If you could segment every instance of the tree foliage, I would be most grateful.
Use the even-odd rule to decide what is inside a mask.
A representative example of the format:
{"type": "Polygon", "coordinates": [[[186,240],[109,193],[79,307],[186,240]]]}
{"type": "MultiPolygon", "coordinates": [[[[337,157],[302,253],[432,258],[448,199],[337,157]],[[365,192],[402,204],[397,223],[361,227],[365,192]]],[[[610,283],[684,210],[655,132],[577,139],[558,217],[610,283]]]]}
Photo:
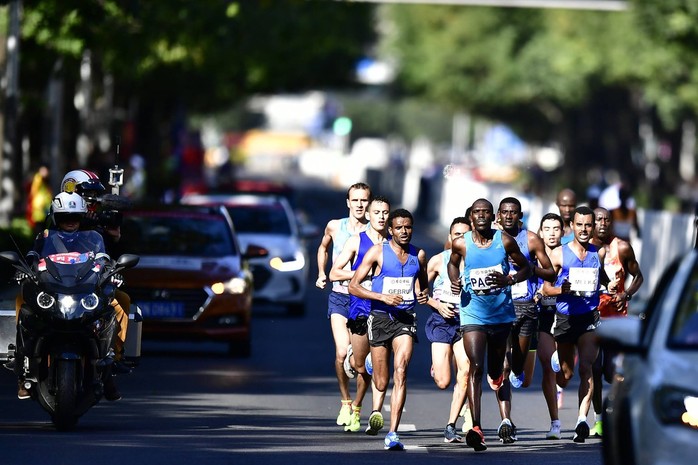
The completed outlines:
{"type": "Polygon", "coordinates": [[[398,56],[404,84],[408,90],[421,92],[456,107],[487,115],[498,116],[527,114],[535,125],[545,125],[551,128],[560,123],[563,112],[581,106],[597,90],[605,86],[635,86],[641,82],[645,66],[636,50],[646,48],[647,40],[636,33],[630,14],[548,10],[393,5],[388,8],[388,17],[394,26],[395,34],[386,38],[385,51],[398,56]]]}
{"type": "Polygon", "coordinates": [[[90,50],[97,84],[101,75],[113,76],[116,90],[114,100],[117,106],[127,110],[134,106],[147,112],[153,126],[168,124],[167,118],[183,108],[190,112],[214,111],[227,108],[244,96],[254,93],[288,91],[324,86],[351,85],[356,62],[364,55],[374,38],[371,5],[310,0],[184,0],[153,1],[138,0],[25,0],[22,28],[22,91],[26,101],[41,101],[50,75],[58,63],[62,64],[60,75],[66,80],[69,93],[78,83],[81,57],[85,50],[90,50]]]}

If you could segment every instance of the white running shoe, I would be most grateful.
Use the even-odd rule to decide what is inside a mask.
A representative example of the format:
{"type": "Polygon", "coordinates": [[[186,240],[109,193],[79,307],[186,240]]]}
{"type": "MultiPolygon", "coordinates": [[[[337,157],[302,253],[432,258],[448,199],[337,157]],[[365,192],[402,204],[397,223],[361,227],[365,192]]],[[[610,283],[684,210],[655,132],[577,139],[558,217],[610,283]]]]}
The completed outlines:
{"type": "Polygon", "coordinates": [[[356,378],[357,374],[356,370],[351,366],[350,359],[353,353],[352,345],[348,345],[347,354],[344,360],[343,365],[344,371],[348,378],[352,379],[356,378]]]}
{"type": "Polygon", "coordinates": [[[463,417],[463,423],[461,431],[465,434],[471,429],[473,428],[473,423],[472,416],[467,399],[461,412],[461,416],[463,417]]]}
{"type": "Polygon", "coordinates": [[[561,425],[559,421],[554,421],[552,422],[551,423],[551,427],[549,431],[546,435],[546,439],[554,440],[558,440],[561,439],[561,425]]]}

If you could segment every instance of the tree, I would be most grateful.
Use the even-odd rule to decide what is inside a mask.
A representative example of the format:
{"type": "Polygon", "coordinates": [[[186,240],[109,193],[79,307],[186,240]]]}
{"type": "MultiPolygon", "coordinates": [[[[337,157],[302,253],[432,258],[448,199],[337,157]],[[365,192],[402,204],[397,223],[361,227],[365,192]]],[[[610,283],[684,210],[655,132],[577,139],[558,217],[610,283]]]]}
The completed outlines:
{"type": "MultiPolygon", "coordinates": [[[[321,1],[279,0],[173,0],[165,2],[134,0],[105,0],[89,2],[82,0],[40,0],[25,4],[23,28],[22,85],[26,121],[41,122],[47,81],[57,63],[62,63],[61,76],[68,90],[65,100],[72,100],[72,91],[80,80],[80,63],[85,50],[91,51],[95,101],[103,97],[102,77],[113,77],[115,126],[109,130],[117,133],[127,121],[135,122],[135,139],[132,149],[146,155],[149,160],[169,157],[174,143],[172,127],[187,112],[214,111],[229,108],[239,99],[253,93],[287,91],[309,88],[352,85],[355,64],[365,53],[374,38],[371,5],[321,1]]],[[[67,102],[64,153],[73,159],[78,120],[71,102],[67,102]]],[[[33,145],[33,157],[39,157],[43,138],[39,132],[33,145]]]]}
{"type": "Polygon", "coordinates": [[[632,167],[630,154],[637,145],[637,99],[661,54],[646,36],[639,33],[632,14],[615,12],[588,12],[556,10],[510,9],[475,7],[390,5],[384,9],[393,33],[384,38],[384,50],[397,58],[400,64],[400,84],[406,91],[422,93],[457,109],[507,122],[531,143],[560,142],[564,147],[567,179],[561,181],[583,184],[586,180],[579,176],[580,169],[597,162],[611,168],[632,167]]]}

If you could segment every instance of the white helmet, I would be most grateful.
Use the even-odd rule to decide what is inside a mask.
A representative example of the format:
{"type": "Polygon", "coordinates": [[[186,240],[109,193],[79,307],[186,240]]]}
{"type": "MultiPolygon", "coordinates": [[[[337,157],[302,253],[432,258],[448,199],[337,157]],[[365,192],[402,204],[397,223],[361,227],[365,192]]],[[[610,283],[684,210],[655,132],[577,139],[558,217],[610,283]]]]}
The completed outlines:
{"type": "Polygon", "coordinates": [[[55,196],[52,202],[52,211],[54,215],[69,214],[77,214],[84,215],[87,211],[87,206],[85,201],[79,194],[75,193],[62,192],[55,196]]]}
{"type": "Polygon", "coordinates": [[[101,183],[98,177],[94,172],[86,170],[72,170],[65,175],[61,183],[61,192],[76,192],[80,194],[85,191],[93,191],[104,192],[106,189],[101,183]]]}

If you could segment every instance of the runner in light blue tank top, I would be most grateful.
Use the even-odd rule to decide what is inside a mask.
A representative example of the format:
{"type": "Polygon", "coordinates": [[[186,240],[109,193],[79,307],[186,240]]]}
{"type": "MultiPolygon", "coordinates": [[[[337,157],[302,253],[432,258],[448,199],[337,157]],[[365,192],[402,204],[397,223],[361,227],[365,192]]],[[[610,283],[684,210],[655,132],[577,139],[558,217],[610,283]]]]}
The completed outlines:
{"type": "MultiPolygon", "coordinates": [[[[452,252],[448,267],[448,273],[454,294],[459,291],[464,281],[465,285],[462,293],[461,328],[465,350],[470,364],[470,376],[468,384],[468,395],[474,427],[466,433],[466,443],[477,451],[486,449],[484,434],[481,427],[481,400],[485,361],[487,359],[487,375],[490,386],[497,394],[497,400],[501,404],[510,400],[510,384],[504,382],[504,362],[512,325],[515,315],[510,287],[530,275],[530,266],[513,237],[499,230],[493,229],[494,211],[492,204],[487,199],[478,199],[472,204],[471,221],[473,230],[452,243],[452,252]],[[522,269],[514,274],[509,274],[509,257],[522,269]],[[464,271],[460,274],[459,263],[464,259],[464,271]]],[[[515,442],[515,429],[509,417],[503,418],[497,430],[499,438],[504,443],[515,442]]]]}
{"type": "Polygon", "coordinates": [[[493,272],[499,272],[506,276],[509,275],[509,262],[507,254],[502,243],[502,230],[493,230],[493,237],[491,245],[485,249],[476,246],[473,242],[472,232],[468,232],[463,236],[466,246],[465,267],[463,273],[465,285],[462,301],[460,319],[461,325],[491,325],[514,322],[515,314],[510,287],[496,287],[488,276],[493,272]]]}

